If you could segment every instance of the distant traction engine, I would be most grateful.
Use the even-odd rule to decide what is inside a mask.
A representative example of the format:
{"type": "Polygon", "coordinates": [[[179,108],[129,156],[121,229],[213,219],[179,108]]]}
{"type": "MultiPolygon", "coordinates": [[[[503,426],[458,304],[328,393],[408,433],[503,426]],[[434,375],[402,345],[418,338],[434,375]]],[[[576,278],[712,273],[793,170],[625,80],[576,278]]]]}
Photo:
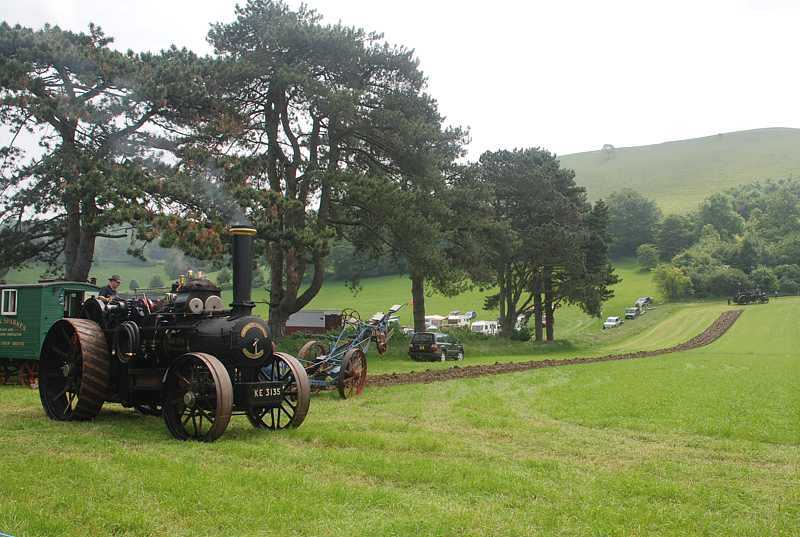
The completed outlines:
{"type": "Polygon", "coordinates": [[[43,343],[40,360],[40,398],[46,414],[54,420],[85,420],[95,418],[104,402],[116,402],[148,414],[162,414],[168,430],[176,439],[213,441],[223,434],[233,414],[244,414],[255,428],[276,429],[299,426],[306,417],[310,400],[309,380],[303,366],[290,354],[275,352],[266,323],[252,314],[251,287],[252,237],[256,230],[247,226],[235,226],[230,229],[233,240],[233,308],[225,311],[218,286],[205,279],[190,280],[178,288],[160,304],[153,304],[145,297],[134,299],[114,299],[107,303],[92,297],[83,304],[83,319],[61,319],[52,326],[43,343]]]}

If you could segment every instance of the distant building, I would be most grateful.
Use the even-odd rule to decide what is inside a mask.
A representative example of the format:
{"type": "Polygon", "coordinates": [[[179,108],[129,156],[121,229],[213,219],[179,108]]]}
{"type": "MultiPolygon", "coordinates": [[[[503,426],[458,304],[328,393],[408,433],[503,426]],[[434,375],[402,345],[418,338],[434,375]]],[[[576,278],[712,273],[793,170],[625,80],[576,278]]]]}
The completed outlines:
{"type": "Polygon", "coordinates": [[[317,333],[322,333],[341,328],[341,310],[302,310],[291,315],[288,319],[286,325],[286,333],[289,334],[296,332],[317,333]]]}

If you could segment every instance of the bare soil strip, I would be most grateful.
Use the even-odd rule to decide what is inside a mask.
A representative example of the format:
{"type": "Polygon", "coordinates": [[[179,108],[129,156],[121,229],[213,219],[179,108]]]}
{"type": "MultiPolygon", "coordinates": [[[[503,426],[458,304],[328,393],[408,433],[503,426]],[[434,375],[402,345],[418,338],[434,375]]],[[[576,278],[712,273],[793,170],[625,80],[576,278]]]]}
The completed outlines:
{"type": "Polygon", "coordinates": [[[490,365],[455,366],[448,369],[419,372],[382,374],[369,376],[367,382],[370,387],[392,386],[404,384],[427,383],[523,371],[533,369],[611,361],[637,359],[657,356],[694,349],[708,345],[723,335],[735,322],[743,311],[743,309],[725,311],[707,328],[700,334],[685,342],[669,348],[650,351],[643,351],[594,357],[579,357],[566,359],[503,363],[497,363],[490,365]]]}

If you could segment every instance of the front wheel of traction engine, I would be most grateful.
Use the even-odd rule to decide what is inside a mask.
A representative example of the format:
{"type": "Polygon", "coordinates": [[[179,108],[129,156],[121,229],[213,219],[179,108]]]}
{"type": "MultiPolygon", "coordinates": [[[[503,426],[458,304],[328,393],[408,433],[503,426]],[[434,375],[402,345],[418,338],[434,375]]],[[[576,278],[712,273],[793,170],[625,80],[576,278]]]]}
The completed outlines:
{"type": "Polygon", "coordinates": [[[276,406],[257,408],[246,411],[246,415],[253,426],[260,429],[279,429],[299,427],[306,417],[310,403],[310,383],[305,369],[298,359],[287,353],[275,352],[271,360],[260,369],[258,375],[258,382],[279,382],[283,383],[282,392],[282,401],[276,406]]]}
{"type": "Polygon", "coordinates": [[[366,384],[367,372],[367,363],[365,353],[358,348],[353,348],[346,353],[341,365],[340,372],[337,378],[337,388],[341,398],[348,399],[353,397],[362,393],[366,384]]]}
{"type": "Polygon", "coordinates": [[[198,352],[185,354],[173,363],[165,377],[162,413],[168,430],[176,439],[212,442],[221,436],[227,427],[231,417],[233,404],[233,390],[230,376],[221,362],[212,355],[198,352]]]}
{"type": "Polygon", "coordinates": [[[110,379],[110,358],[104,333],[98,324],[92,321],[84,319],[62,319],[53,324],[46,336],[42,348],[39,365],[39,389],[41,402],[48,417],[60,421],[92,420],[99,413],[109,389],[110,379]]]}

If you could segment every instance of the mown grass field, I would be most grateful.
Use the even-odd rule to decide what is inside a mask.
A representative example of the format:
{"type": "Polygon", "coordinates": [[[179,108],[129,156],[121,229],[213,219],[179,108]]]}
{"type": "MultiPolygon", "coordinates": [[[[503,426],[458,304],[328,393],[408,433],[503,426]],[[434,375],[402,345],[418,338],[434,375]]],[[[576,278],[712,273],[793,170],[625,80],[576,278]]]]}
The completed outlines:
{"type": "Polygon", "coordinates": [[[800,139],[800,129],[769,128],[719,134],[705,137],[637,147],[617,148],[613,153],[594,151],[560,156],[562,166],[576,170],[576,183],[586,187],[591,199],[607,198],[610,193],[625,188],[631,188],[652,199],[667,213],[684,213],[694,209],[702,200],[710,195],[738,185],[764,179],[797,176],[800,172],[800,154],[797,150],[800,139]]]}
{"type": "MultiPolygon", "coordinates": [[[[656,358],[565,367],[459,381],[368,390],[360,398],[343,402],[329,393],[313,398],[309,417],[300,429],[270,434],[251,429],[243,418],[235,418],[224,438],[208,446],[171,441],[161,421],[112,406],[91,423],[55,423],[44,419],[36,393],[15,387],[0,387],[0,530],[17,535],[559,535],[800,535],[800,333],[796,328],[800,299],[779,299],[767,305],[749,307],[726,336],[706,348],[656,358]]],[[[693,322],[679,311],[622,339],[635,342],[649,331],[648,343],[666,347],[676,330],[685,330],[693,322]]]]}

